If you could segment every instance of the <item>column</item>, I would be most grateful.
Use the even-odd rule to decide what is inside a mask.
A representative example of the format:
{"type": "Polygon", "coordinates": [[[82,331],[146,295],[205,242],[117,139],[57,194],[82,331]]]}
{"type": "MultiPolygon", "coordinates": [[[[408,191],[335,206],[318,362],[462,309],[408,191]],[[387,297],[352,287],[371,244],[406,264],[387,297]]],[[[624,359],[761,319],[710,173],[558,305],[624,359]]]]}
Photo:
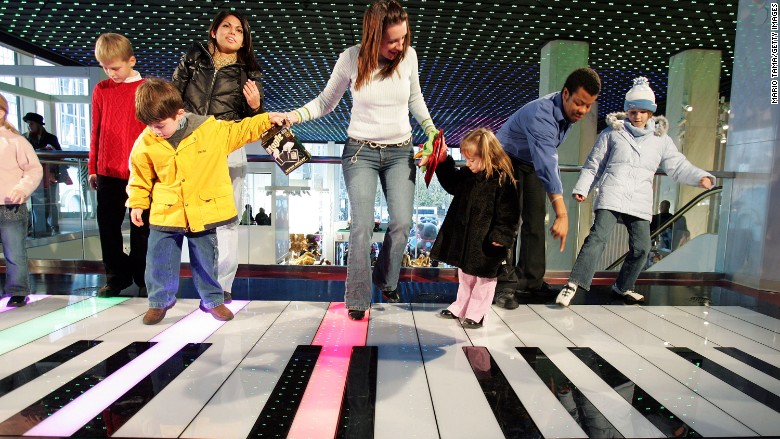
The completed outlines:
{"type": "MultiPolygon", "coordinates": [[[[712,170],[718,167],[718,152],[720,145],[717,126],[719,113],[719,94],[721,54],[719,50],[693,49],[681,52],[671,57],[668,78],[668,86],[666,108],[666,116],[669,121],[669,134],[675,142],[679,150],[695,165],[706,170],[712,170]]],[[[662,178],[654,200],[657,204],[664,200],[670,200],[673,213],[700,193],[702,189],[685,185],[679,185],[668,178],[662,178]]],[[[710,210],[708,206],[697,206],[686,215],[687,226],[693,237],[707,231],[710,210]]]]}

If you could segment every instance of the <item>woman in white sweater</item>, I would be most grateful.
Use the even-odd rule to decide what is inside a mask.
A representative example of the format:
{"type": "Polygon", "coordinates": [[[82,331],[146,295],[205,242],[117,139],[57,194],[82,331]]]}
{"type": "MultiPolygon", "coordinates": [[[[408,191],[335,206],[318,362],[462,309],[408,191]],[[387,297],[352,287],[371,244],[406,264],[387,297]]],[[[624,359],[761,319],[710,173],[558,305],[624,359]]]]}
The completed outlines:
{"type": "Polygon", "coordinates": [[[30,291],[27,257],[25,241],[28,224],[28,211],[26,203],[32,192],[38,187],[43,175],[42,167],[32,146],[7,120],[8,103],[4,97],[0,96],[0,238],[6,263],[6,273],[3,294],[10,296],[6,306],[18,307],[26,305],[30,291]]]}
{"type": "Polygon", "coordinates": [[[400,302],[397,287],[401,262],[411,225],[416,170],[413,157],[412,130],[409,120],[410,111],[432,141],[436,131],[420,89],[416,51],[410,45],[411,36],[407,13],[397,0],[375,0],[364,13],[362,42],[341,53],[325,88],[318,97],[300,108],[286,114],[291,124],[304,122],[324,116],[335,108],[349,87],[353,100],[347,141],[342,154],[342,166],[350,204],[351,227],[345,301],[351,319],[361,320],[371,303],[372,280],[388,302],[400,302]],[[369,252],[374,220],[374,202],[378,178],[381,182],[391,217],[385,239],[371,277],[369,252]]]}

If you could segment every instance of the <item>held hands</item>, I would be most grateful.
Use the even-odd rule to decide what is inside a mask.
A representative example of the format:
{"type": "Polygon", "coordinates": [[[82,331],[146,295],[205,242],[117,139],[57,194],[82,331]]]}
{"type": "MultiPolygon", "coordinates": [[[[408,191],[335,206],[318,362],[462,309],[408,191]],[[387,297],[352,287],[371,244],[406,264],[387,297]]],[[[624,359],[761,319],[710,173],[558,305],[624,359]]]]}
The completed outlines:
{"type": "Polygon", "coordinates": [[[294,124],[300,123],[300,120],[297,113],[298,112],[292,111],[284,113],[284,114],[286,121],[287,122],[290,127],[294,124]]]}
{"type": "Polygon", "coordinates": [[[271,123],[275,125],[282,126],[286,124],[286,120],[285,113],[268,112],[270,113],[268,113],[271,123]]]}
{"type": "Polygon", "coordinates": [[[699,186],[705,188],[705,189],[709,189],[713,187],[713,182],[711,178],[709,177],[702,177],[699,182],[699,186]]]}
{"type": "Polygon", "coordinates": [[[5,204],[21,204],[26,201],[27,195],[19,189],[12,189],[8,195],[5,199],[5,204]]]}
{"type": "Polygon", "coordinates": [[[132,208],[130,214],[130,218],[132,223],[137,226],[140,227],[144,225],[142,218],[143,209],[136,208],[132,208]]]}
{"type": "MultiPolygon", "coordinates": [[[[415,155],[415,159],[416,158],[422,157],[418,165],[425,172],[425,166],[429,160],[431,155],[433,151],[433,143],[438,132],[432,129],[428,134],[428,140],[422,145],[421,150],[415,155]]],[[[446,144],[443,143],[445,150],[446,152],[446,144]]]]}
{"type": "Polygon", "coordinates": [[[256,112],[260,109],[260,91],[256,84],[253,80],[247,80],[243,88],[243,93],[246,99],[248,104],[252,110],[256,112]]]}

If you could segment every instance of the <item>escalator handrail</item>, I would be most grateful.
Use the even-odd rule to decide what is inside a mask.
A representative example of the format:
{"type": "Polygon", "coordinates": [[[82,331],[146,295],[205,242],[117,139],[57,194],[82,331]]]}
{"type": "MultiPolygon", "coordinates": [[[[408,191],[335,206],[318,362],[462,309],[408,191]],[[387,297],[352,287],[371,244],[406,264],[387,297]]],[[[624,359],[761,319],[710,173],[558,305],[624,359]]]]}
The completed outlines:
{"type": "MultiPolygon", "coordinates": [[[[665,230],[673,225],[677,220],[683,216],[694,207],[702,200],[712,195],[722,192],[722,186],[715,186],[699,194],[681,208],[668,220],[659,226],[650,236],[651,241],[658,236],[665,230]]],[[[628,254],[629,253],[625,253],[603,270],[607,271],[612,270],[624,261],[628,254]]]]}

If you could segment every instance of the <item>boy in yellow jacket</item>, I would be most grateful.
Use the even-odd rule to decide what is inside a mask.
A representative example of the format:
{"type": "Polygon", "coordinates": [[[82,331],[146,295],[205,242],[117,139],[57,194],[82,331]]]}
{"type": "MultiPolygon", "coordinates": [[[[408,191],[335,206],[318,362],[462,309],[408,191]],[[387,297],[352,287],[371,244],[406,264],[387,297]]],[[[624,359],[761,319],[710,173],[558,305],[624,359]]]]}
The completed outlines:
{"type": "Polygon", "coordinates": [[[201,116],[185,112],[180,92],[170,83],[163,80],[150,78],[138,87],[136,94],[136,118],[147,126],[136,141],[130,156],[129,203],[133,225],[143,225],[142,211],[150,208],[150,231],[145,278],[148,290],[149,308],[143,319],[144,324],[151,325],[160,322],[175,303],[178,284],[182,242],[185,235],[188,240],[193,281],[201,298],[201,309],[211,314],[216,320],[226,321],[233,318],[233,314],[224,304],[223,290],[217,280],[217,227],[235,221],[237,216],[227,162],[227,155],[248,143],[258,140],[273,123],[281,126],[284,122],[284,114],[264,113],[238,121],[219,121],[210,116],[201,116]]]}

